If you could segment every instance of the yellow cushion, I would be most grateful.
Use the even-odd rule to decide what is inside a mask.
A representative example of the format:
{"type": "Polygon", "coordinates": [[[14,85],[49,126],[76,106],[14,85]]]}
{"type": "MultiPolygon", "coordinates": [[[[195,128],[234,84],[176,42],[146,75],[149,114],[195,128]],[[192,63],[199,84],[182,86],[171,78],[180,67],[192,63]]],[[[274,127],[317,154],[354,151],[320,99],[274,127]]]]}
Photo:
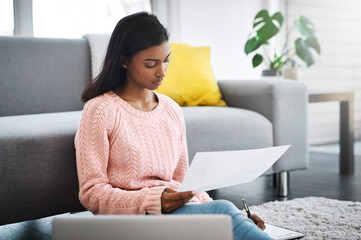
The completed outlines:
{"type": "Polygon", "coordinates": [[[170,60],[165,78],[160,87],[156,91],[170,97],[180,105],[183,106],[197,106],[201,105],[206,106],[226,106],[226,103],[222,99],[218,84],[214,77],[210,61],[210,47],[195,47],[179,43],[171,43],[170,46],[171,51],[170,60]]]}

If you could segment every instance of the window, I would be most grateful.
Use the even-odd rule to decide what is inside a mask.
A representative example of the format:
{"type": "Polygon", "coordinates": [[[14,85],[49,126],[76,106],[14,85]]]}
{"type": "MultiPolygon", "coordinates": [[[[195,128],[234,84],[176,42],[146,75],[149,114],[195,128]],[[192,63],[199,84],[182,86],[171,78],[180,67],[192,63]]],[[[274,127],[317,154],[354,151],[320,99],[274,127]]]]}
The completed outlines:
{"type": "Polygon", "coordinates": [[[0,35],[5,35],[7,36],[14,35],[14,24],[13,5],[13,0],[1,0],[0,3],[0,35]]]}
{"type": "MultiPolygon", "coordinates": [[[[309,18],[315,25],[319,42],[321,46],[321,55],[317,58],[315,66],[304,70],[302,73],[302,80],[306,83],[309,90],[314,91],[355,91],[354,113],[355,139],[360,140],[361,136],[361,75],[360,71],[361,67],[361,47],[360,43],[361,29],[359,25],[361,21],[361,1],[357,0],[337,1],[292,0],[287,0],[288,22],[291,26],[295,18],[302,14],[309,18]]],[[[315,145],[334,142],[338,141],[339,128],[333,127],[338,125],[339,119],[339,104],[335,102],[331,103],[313,104],[309,106],[309,129],[310,143],[315,145]]]]}
{"type": "Polygon", "coordinates": [[[78,38],[87,33],[111,33],[113,30],[117,22],[123,17],[129,14],[140,11],[151,11],[151,4],[150,0],[61,0],[33,0],[33,29],[35,37],[49,37],[72,38],[78,38]]]}

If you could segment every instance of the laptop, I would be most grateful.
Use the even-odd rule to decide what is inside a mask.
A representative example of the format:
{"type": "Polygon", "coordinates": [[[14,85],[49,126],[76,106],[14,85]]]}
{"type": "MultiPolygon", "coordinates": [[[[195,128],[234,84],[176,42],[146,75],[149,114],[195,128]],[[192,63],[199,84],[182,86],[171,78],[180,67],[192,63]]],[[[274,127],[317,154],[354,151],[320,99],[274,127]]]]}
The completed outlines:
{"type": "Polygon", "coordinates": [[[230,216],[224,215],[115,215],[106,215],[84,216],[69,215],[65,216],[55,217],[53,221],[53,240],[113,240],[117,239],[126,240],[138,240],[142,239],[153,240],[197,240],[201,239],[214,240],[233,240],[232,225],[230,216]]]}

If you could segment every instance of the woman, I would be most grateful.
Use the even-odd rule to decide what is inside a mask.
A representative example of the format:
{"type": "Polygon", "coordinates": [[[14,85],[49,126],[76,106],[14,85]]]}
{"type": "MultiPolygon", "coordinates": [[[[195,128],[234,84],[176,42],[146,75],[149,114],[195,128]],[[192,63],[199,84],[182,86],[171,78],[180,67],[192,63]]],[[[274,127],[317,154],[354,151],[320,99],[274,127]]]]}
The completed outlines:
{"type": "Polygon", "coordinates": [[[87,209],[96,214],[206,214],[230,214],[233,219],[235,239],[270,239],[259,228],[264,229],[264,222],[254,214],[253,219],[258,226],[248,219],[229,201],[213,201],[206,192],[198,193],[192,191],[176,192],[188,169],[187,147],[184,120],[181,108],[169,97],[154,92],[160,85],[165,75],[170,55],[167,31],[153,14],[142,12],[120,19],[111,36],[102,69],[98,76],[87,86],[82,95],[82,101],[86,102],[75,140],[77,166],[80,189],[79,196],[81,202],[87,209]],[[184,205],[189,202],[200,203],[184,205]]]}

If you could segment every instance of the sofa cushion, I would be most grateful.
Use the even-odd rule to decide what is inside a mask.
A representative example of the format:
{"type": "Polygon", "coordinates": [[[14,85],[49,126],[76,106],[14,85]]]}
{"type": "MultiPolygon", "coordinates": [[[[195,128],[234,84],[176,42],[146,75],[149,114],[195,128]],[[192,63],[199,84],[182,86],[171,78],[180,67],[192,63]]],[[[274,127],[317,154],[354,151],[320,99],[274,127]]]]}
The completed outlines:
{"type": "Polygon", "coordinates": [[[76,168],[74,142],[74,138],[81,115],[81,111],[73,111],[71,112],[27,115],[6,117],[0,117],[0,167],[1,171],[0,178],[0,200],[1,204],[0,225],[6,223],[15,222],[48,216],[71,211],[83,210],[78,198],[78,184],[76,168]]]}
{"type": "Polygon", "coordinates": [[[88,44],[85,39],[51,39],[20,37],[0,37],[0,47],[1,51],[0,64],[0,116],[5,116],[29,114],[81,110],[83,106],[80,96],[86,85],[90,80],[90,54],[88,44]]]}
{"type": "Polygon", "coordinates": [[[230,107],[182,107],[186,122],[188,152],[190,163],[197,151],[218,151],[233,150],[252,149],[273,146],[273,128],[272,123],[261,114],[248,110],[230,107]]]}
{"type": "Polygon", "coordinates": [[[183,106],[196,106],[200,105],[205,106],[226,106],[226,103],[222,99],[218,84],[214,76],[210,60],[210,47],[194,47],[189,45],[178,43],[171,43],[170,46],[171,51],[170,60],[166,76],[161,86],[156,91],[170,97],[180,105],[183,106]]]}

